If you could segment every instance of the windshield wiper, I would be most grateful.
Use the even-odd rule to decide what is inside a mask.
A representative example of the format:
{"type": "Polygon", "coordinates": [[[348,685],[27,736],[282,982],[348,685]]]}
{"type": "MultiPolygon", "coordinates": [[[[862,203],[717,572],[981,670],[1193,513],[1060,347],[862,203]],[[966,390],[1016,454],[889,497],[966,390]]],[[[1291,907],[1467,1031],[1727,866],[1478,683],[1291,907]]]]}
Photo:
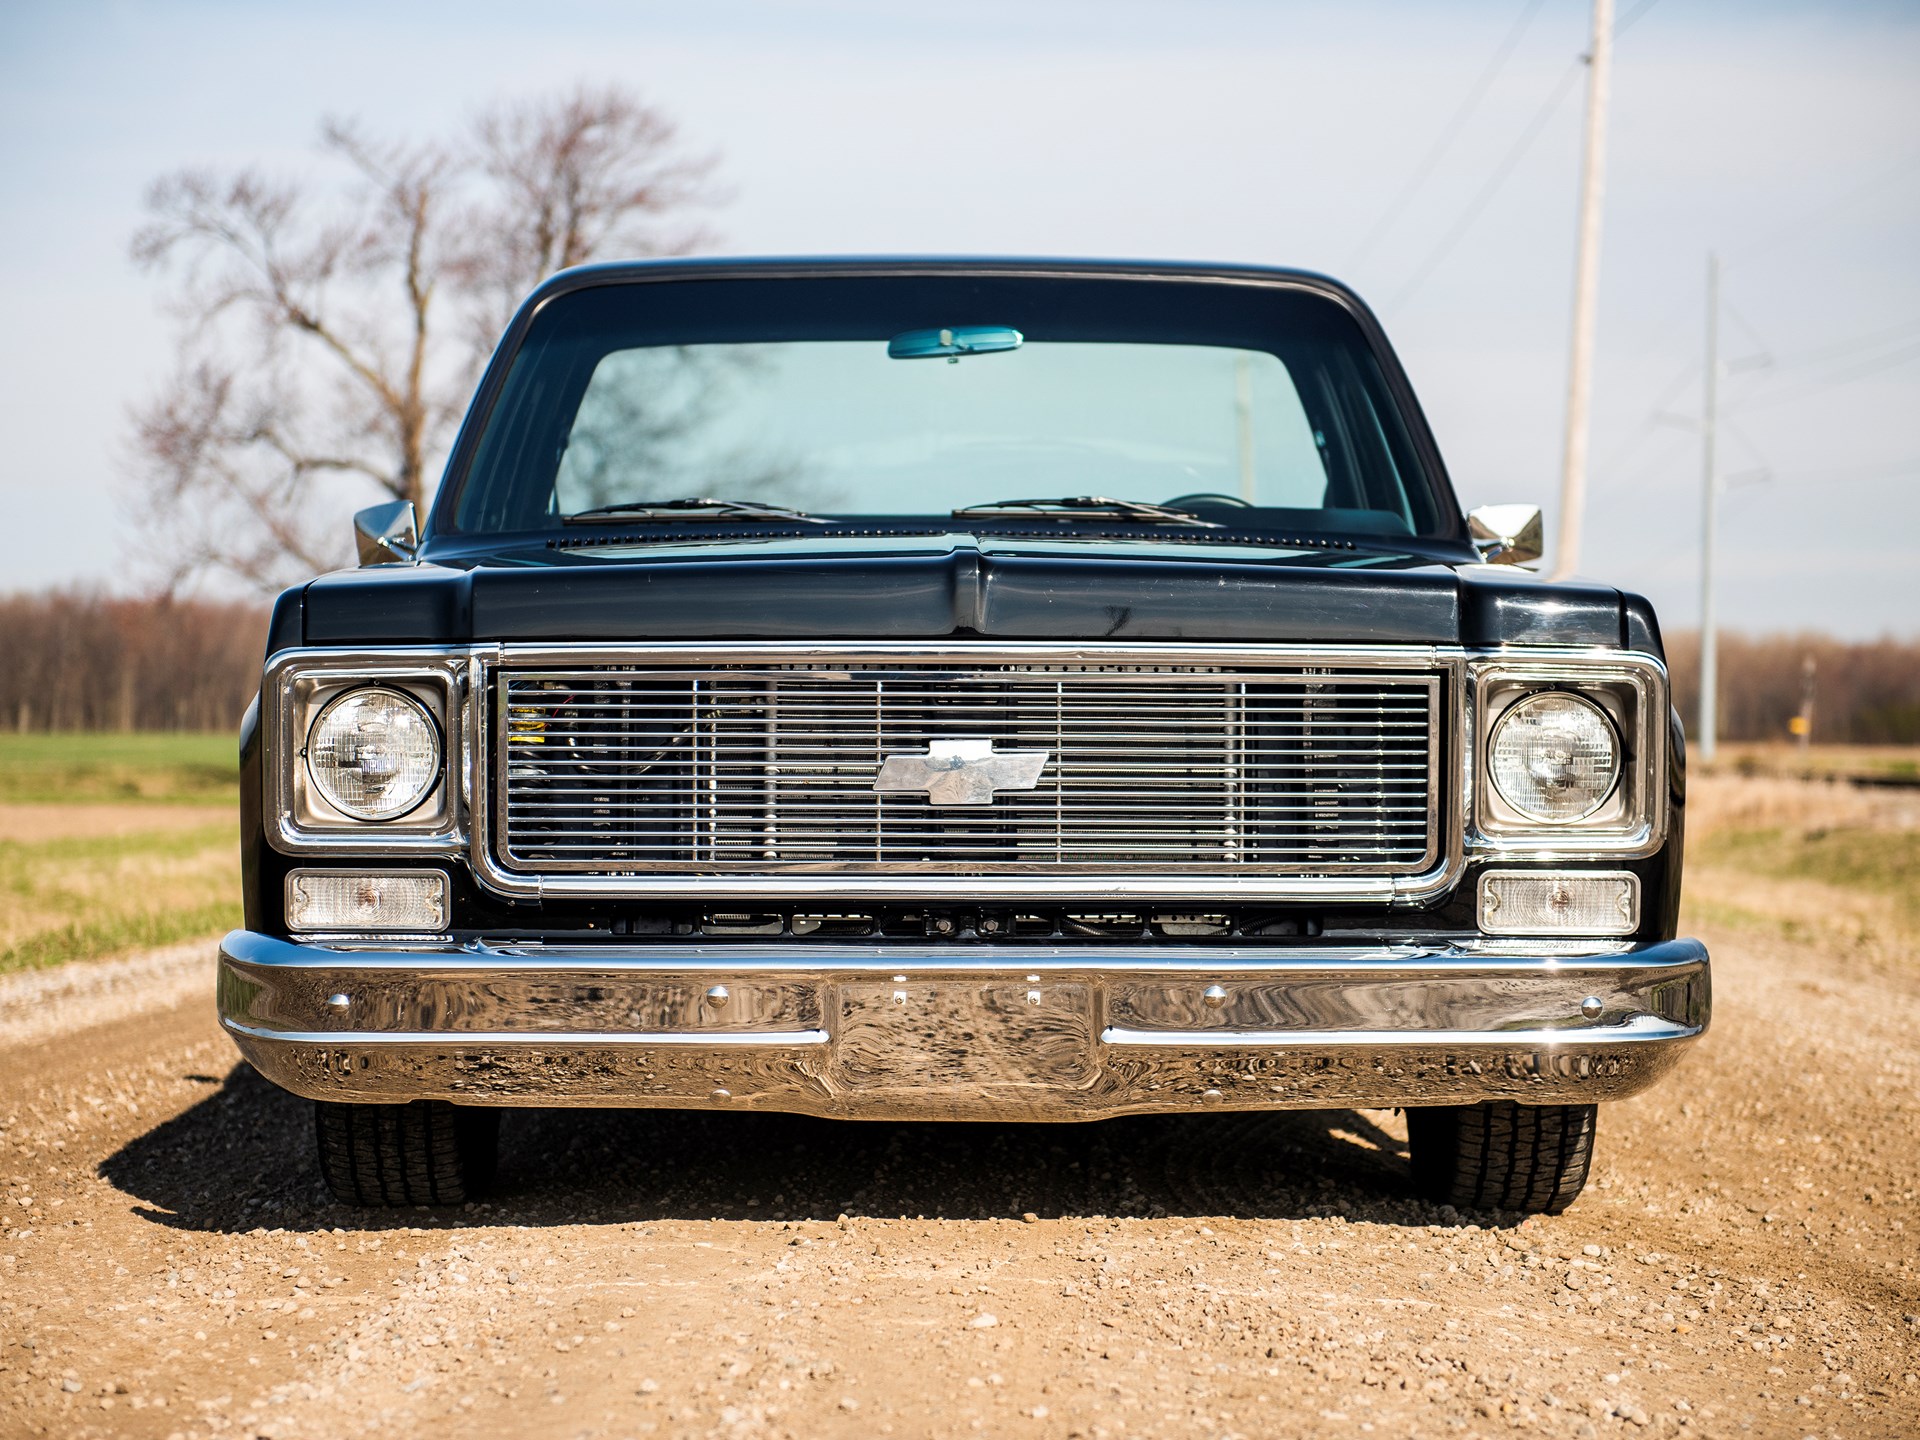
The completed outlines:
{"type": "Polygon", "coordinates": [[[956,518],[975,518],[1014,513],[1065,518],[1107,518],[1149,523],[1179,524],[1207,528],[1225,528],[1217,522],[1204,520],[1191,512],[1167,506],[1095,496],[1081,496],[1049,499],[1017,499],[967,506],[950,512],[956,518]]]}
{"type": "Polygon", "coordinates": [[[657,501],[627,501],[594,507],[561,517],[564,524],[583,524],[634,521],[710,520],[722,521],[739,519],[797,521],[813,524],[832,524],[830,520],[788,507],[750,500],[731,500],[706,497],[694,497],[657,501]]]}

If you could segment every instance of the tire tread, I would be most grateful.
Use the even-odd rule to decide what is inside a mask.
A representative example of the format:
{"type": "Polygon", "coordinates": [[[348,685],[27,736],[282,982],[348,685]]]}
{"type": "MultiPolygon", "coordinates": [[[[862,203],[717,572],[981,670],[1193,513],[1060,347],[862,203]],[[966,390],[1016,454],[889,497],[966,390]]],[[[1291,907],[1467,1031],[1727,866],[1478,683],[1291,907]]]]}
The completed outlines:
{"type": "Polygon", "coordinates": [[[403,1105],[368,1105],[315,1101],[315,1139],[320,1170],[336,1201],[359,1206],[450,1205],[470,1201],[485,1191],[494,1174],[499,1120],[498,1110],[455,1106],[443,1101],[418,1101],[403,1105]]]}
{"type": "Polygon", "coordinates": [[[1588,1178],[1597,1124],[1596,1105],[1526,1106],[1504,1101],[1471,1106],[1413,1108],[1407,1112],[1415,1188],[1428,1199],[1466,1209],[1561,1213],[1579,1194],[1588,1178]]]}

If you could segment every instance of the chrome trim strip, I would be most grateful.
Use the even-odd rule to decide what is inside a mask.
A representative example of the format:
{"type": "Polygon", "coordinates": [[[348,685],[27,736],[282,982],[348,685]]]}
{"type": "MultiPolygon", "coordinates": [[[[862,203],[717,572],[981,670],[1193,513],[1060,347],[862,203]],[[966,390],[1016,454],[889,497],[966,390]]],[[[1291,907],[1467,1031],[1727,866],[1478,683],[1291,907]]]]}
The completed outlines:
{"type": "Polygon", "coordinates": [[[1299,663],[1378,668],[1436,665],[1467,653],[1458,647],[1421,645],[1232,644],[1148,642],[1120,643],[1057,641],[940,641],[900,642],[830,642],[796,641],[732,642],[682,641],[546,644],[534,643],[492,644],[477,648],[488,659],[539,668],[600,664],[693,662],[697,666],[736,664],[770,659],[777,663],[819,663],[840,660],[852,664],[882,664],[897,660],[932,663],[946,657],[965,665],[1013,663],[1124,664],[1150,657],[1159,663],[1247,665],[1299,663]]]}
{"type": "Polygon", "coordinates": [[[768,941],[658,943],[624,946],[617,942],[565,945],[519,941],[428,944],[397,936],[384,950],[371,943],[337,947],[236,929],[222,940],[221,953],[232,960],[290,971],[318,969],[405,970],[415,979],[442,973],[526,977],[586,972],[647,976],[713,969],[755,975],[843,973],[874,975],[916,970],[960,974],[1000,971],[1256,974],[1279,970],[1302,975],[1417,967],[1429,972],[1544,974],[1646,970],[1650,965],[1691,964],[1705,954],[1696,942],[1686,940],[1634,943],[1605,938],[1549,937],[1536,940],[1502,937],[1489,941],[1435,939],[1369,943],[1194,944],[1109,942],[956,944],[768,941]]]}
{"type": "MultiPolygon", "coordinates": [[[[1479,1048],[1551,1047],[1594,1039],[1591,1031],[1553,1028],[1505,1031],[1425,1030],[1416,1032],[1295,1030],[1263,1032],[1231,1032],[1235,1047],[1336,1048],[1349,1045],[1380,1047],[1429,1045],[1468,1049],[1479,1048]]],[[[1640,1014],[1604,1027],[1606,1043],[1691,1039],[1700,1033],[1699,1029],[1654,1016],[1640,1014]]],[[[1204,1031],[1140,1031],[1109,1027],[1100,1034],[1107,1045],[1197,1047],[1219,1044],[1219,1035],[1204,1031]]]]}
{"type": "MultiPolygon", "coordinates": [[[[829,1042],[828,1031],[719,1033],[634,1032],[630,1034],[546,1032],[535,1034],[509,1032],[457,1032],[461,1045],[566,1047],[600,1045],[637,1046],[823,1046],[829,1042]]],[[[228,1020],[222,1022],[230,1033],[260,1040],[299,1045],[338,1046],[345,1044],[361,1046],[446,1044],[448,1035],[434,1032],[285,1031],[228,1020]]]]}

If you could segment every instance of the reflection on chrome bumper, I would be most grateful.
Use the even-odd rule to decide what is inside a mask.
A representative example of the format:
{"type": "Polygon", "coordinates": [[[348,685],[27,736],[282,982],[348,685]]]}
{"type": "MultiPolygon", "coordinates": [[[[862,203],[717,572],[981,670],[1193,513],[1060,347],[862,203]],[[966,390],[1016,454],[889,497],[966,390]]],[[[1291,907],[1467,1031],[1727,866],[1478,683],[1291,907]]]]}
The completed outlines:
{"type": "Polygon", "coordinates": [[[727,945],[648,948],[515,946],[427,950],[328,948],[235,931],[221,943],[218,994],[222,1023],[254,1067],[281,1087],[312,1098],[375,1102],[433,1098],[488,1105],[581,1105],[764,1109],[849,1118],[1059,1120],[1210,1106],[1241,1109],[1456,1104],[1500,1097],[1530,1103],[1592,1102],[1632,1095],[1660,1078],[1709,1021],[1710,990],[1707,952],[1694,940],[1573,950],[1545,942],[1475,949],[1430,945],[1128,948],[727,945]]]}

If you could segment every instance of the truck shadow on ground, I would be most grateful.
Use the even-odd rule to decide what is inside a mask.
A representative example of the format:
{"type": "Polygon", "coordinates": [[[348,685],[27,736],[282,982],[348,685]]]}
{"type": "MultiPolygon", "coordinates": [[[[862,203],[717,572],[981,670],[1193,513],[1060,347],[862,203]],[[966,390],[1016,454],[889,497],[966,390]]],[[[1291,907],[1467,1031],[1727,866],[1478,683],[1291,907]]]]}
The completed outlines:
{"type": "Polygon", "coordinates": [[[484,1206],[440,1211],[359,1209],[332,1202],[314,1165],[310,1106],[268,1083],[242,1062],[224,1077],[189,1077],[218,1089],[183,1113],[135,1138],[100,1164],[100,1175],[135,1200],[134,1212],[162,1225],[202,1231],[369,1229],[430,1225],[544,1225],[677,1219],[834,1220],[838,1215],[967,1219],[1176,1215],[1284,1219],[1332,1215],[1410,1226],[1454,1221],[1454,1213],[1408,1196],[1405,1144],[1375,1122],[1382,1116],[1348,1110],[1135,1117],[1079,1124],[842,1122],[787,1115],[605,1110],[507,1110],[502,1127],[500,1180],[484,1206]]]}

